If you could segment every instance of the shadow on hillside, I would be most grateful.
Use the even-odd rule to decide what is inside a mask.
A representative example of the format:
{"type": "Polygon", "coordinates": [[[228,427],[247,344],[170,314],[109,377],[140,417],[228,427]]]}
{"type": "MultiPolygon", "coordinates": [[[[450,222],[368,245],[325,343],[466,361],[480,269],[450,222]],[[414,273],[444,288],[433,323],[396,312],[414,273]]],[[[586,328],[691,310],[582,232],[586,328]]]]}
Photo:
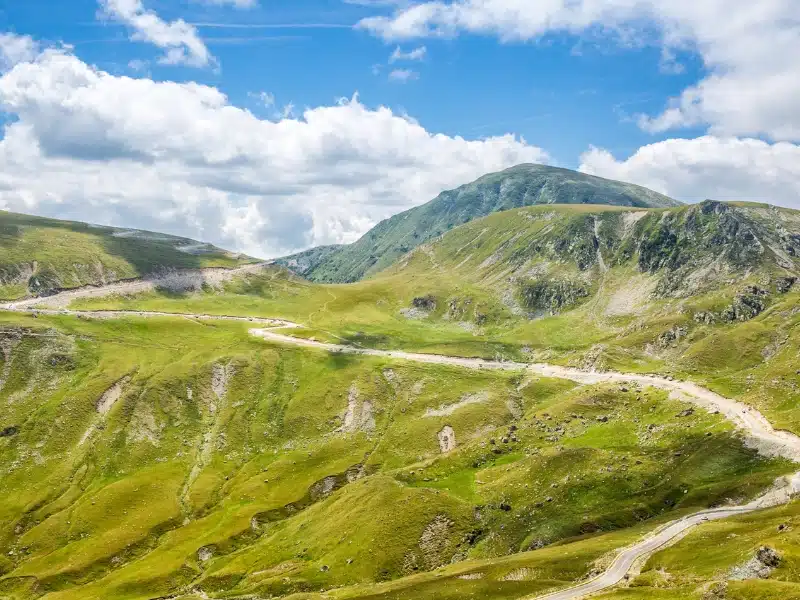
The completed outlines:
{"type": "Polygon", "coordinates": [[[338,370],[344,369],[349,367],[356,363],[359,359],[359,355],[332,351],[327,354],[328,358],[327,363],[330,368],[338,370]]]}
{"type": "Polygon", "coordinates": [[[216,256],[213,254],[197,255],[179,251],[174,246],[183,242],[189,244],[191,240],[142,231],[143,238],[120,236],[121,231],[108,227],[91,225],[84,223],[31,216],[0,211],[0,247],[11,247],[19,242],[26,228],[62,230],[91,236],[100,242],[107,253],[120,258],[130,263],[142,274],[150,273],[166,266],[174,268],[199,268],[202,264],[202,258],[216,256]]]}
{"type": "Polygon", "coordinates": [[[357,332],[353,334],[343,336],[341,339],[345,345],[358,347],[377,348],[381,348],[387,346],[392,339],[390,336],[383,334],[370,334],[362,332],[357,332]]]}

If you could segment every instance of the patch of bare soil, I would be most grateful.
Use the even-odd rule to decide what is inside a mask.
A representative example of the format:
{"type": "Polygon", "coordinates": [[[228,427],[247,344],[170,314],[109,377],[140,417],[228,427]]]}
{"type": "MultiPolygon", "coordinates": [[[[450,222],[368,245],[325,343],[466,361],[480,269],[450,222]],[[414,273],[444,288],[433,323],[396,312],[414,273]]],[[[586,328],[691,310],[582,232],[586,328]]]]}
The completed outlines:
{"type": "Polygon", "coordinates": [[[440,447],[442,453],[448,453],[455,449],[457,444],[454,430],[451,426],[447,425],[438,434],[438,439],[440,447]]]}
{"type": "Polygon", "coordinates": [[[353,433],[361,431],[368,433],[374,431],[375,425],[372,402],[365,400],[359,403],[359,397],[358,390],[355,384],[352,384],[348,393],[348,406],[342,418],[342,424],[336,431],[340,433],[353,433]]]}
{"type": "Polygon", "coordinates": [[[489,398],[487,390],[472,394],[466,394],[457,402],[452,404],[440,406],[438,409],[427,409],[423,416],[427,418],[447,416],[451,415],[461,408],[474,404],[481,404],[487,402],[489,398]]]}
{"type": "Polygon", "coordinates": [[[105,392],[103,394],[96,404],[96,409],[99,414],[104,415],[110,411],[123,394],[125,386],[130,382],[130,376],[126,376],[115,383],[105,392]]]}

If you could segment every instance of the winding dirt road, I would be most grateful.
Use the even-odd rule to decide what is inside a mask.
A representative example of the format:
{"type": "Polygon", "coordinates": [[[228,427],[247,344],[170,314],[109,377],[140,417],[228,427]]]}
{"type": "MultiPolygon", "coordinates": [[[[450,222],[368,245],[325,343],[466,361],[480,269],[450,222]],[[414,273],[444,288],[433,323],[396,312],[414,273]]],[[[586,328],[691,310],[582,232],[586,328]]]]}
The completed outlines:
{"type": "MultiPolygon", "coordinates": [[[[556,365],[493,361],[480,359],[363,348],[328,343],[294,337],[285,332],[300,325],[279,319],[140,311],[77,311],[65,309],[37,309],[38,304],[65,306],[76,297],[99,296],[104,287],[67,292],[46,298],[0,305],[0,310],[24,313],[61,314],[98,318],[138,317],[142,318],[179,317],[202,320],[225,320],[251,323],[263,326],[249,330],[251,334],[274,343],[311,348],[337,353],[372,356],[430,364],[440,364],[473,369],[526,370],[539,376],[565,379],[584,384],[611,382],[632,386],[653,387],[668,391],[671,397],[723,415],[741,431],[747,444],[766,456],[781,457],[800,463],[800,437],[784,431],[777,431],[761,413],[744,404],[722,396],[693,383],[655,376],[612,372],[590,372],[556,365]]],[[[800,473],[793,476],[780,478],[768,493],[748,504],[700,511],[667,524],[631,546],[621,549],[609,568],[598,577],[575,586],[537,597],[541,600],[577,600],[617,585],[640,563],[702,523],[786,504],[800,492],[800,473]]],[[[139,282],[110,285],[106,293],[140,290],[139,282]]]]}

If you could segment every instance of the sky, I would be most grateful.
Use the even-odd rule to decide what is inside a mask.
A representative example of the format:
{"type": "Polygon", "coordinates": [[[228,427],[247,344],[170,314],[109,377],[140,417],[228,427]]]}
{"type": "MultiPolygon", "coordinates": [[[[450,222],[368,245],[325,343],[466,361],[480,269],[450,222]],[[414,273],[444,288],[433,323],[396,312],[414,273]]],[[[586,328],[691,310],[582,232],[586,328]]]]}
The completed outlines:
{"type": "Polygon", "coordinates": [[[707,198],[754,200],[800,209],[800,2],[787,0],[229,0],[0,0],[0,209],[184,235],[267,259],[318,245],[353,242],[380,220],[433,199],[439,193],[516,164],[539,162],[640,184],[689,203],[707,198]]]}

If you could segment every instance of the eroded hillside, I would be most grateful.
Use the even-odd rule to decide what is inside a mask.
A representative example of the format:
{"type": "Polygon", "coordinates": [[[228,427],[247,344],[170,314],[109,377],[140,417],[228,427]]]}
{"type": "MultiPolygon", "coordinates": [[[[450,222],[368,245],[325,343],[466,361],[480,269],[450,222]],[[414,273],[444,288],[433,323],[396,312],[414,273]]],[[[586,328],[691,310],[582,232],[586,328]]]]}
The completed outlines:
{"type": "MultiPolygon", "coordinates": [[[[285,335],[345,346],[534,362],[693,381],[759,410],[775,427],[800,433],[799,213],[774,207],[707,202],[696,206],[653,210],[588,206],[542,206],[502,212],[455,229],[408,254],[386,271],[355,285],[316,285],[273,266],[233,273],[213,286],[142,289],[135,283],[56,296],[0,314],[3,325],[0,379],[0,466],[6,497],[0,504],[0,598],[115,598],[526,598],[603,572],[617,551],[664,523],[693,510],[741,503],[767,490],[778,475],[797,471],[797,465],[754,452],[723,414],[707,411],[656,388],[624,382],[583,385],[564,379],[544,378],[522,366],[497,370],[411,362],[399,356],[363,356],[260,339],[248,333],[256,317],[286,319],[300,324],[285,335]],[[243,321],[197,317],[241,314],[243,321]],[[148,309],[186,317],[137,314],[148,309]]],[[[701,526],[676,546],[652,556],[629,588],[606,593],[607,598],[764,598],[798,584],[794,569],[800,513],[795,503],[701,526]]]]}

